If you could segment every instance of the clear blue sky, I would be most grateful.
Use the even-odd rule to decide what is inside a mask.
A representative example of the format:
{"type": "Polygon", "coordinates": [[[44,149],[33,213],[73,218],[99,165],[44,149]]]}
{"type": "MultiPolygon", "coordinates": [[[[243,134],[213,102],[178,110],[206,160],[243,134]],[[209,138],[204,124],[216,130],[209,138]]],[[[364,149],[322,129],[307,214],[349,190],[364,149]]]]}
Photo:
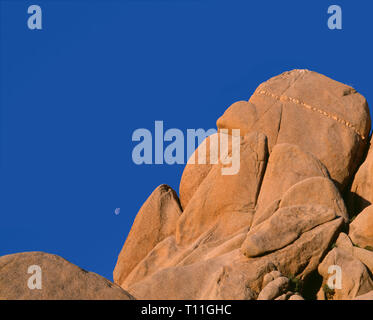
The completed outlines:
{"type": "Polygon", "coordinates": [[[55,253],[82,267],[111,279],[117,256],[138,210],[149,195],[159,184],[167,183],[177,190],[183,165],[139,166],[132,163],[131,152],[135,144],[131,140],[132,132],[138,128],[153,128],[155,120],[163,120],[166,128],[213,128],[216,120],[232,102],[248,98],[260,83],[284,71],[296,68],[311,69],[353,86],[373,102],[372,21],[373,1],[224,1],[214,0],[174,1],[72,1],[1,1],[0,36],[0,255],[33,250],[55,253]],[[30,31],[27,27],[27,7],[32,4],[39,4],[43,11],[43,29],[30,31]],[[338,3],[343,9],[343,30],[327,29],[327,7],[338,3]],[[114,214],[115,208],[122,208],[119,215],[114,214]]]}

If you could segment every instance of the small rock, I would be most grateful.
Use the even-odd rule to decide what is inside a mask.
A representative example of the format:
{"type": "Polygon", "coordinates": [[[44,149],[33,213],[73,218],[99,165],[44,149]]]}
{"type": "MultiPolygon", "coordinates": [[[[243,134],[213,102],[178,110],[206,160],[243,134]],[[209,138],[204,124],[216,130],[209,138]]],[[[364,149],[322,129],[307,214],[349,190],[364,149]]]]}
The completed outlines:
{"type": "Polygon", "coordinates": [[[280,277],[276,279],[267,284],[260,293],[257,299],[258,300],[274,300],[274,299],[282,294],[286,291],[289,285],[289,279],[285,277],[280,277]]]}

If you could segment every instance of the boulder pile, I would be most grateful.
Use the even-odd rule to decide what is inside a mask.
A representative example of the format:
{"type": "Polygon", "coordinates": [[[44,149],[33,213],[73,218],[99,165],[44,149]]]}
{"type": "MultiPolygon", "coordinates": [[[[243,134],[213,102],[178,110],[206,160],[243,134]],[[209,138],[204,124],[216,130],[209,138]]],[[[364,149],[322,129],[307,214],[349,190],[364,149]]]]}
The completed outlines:
{"type": "MultiPolygon", "coordinates": [[[[308,300],[373,299],[373,153],[370,143],[371,119],[366,99],[353,88],[310,70],[292,70],[270,79],[259,86],[248,101],[239,101],[230,106],[217,121],[218,134],[205,138],[186,165],[179,185],[179,196],[171,187],[163,184],[156,188],[141,207],[120,253],[113,274],[115,284],[95,274],[87,272],[57,256],[41,253],[23,253],[0,257],[0,298],[11,299],[171,299],[308,300]],[[228,165],[222,161],[212,162],[208,159],[219,152],[219,138],[224,134],[239,139],[240,168],[236,174],[224,175],[221,169],[228,165]],[[26,290],[25,265],[42,264],[47,273],[44,283],[45,290],[26,290]],[[207,148],[207,164],[195,163],[196,156],[207,148]]],[[[233,144],[229,143],[228,154],[232,152],[233,144]]]]}
{"type": "MultiPolygon", "coordinates": [[[[223,175],[221,168],[226,164],[199,164],[189,160],[184,170],[179,187],[180,199],[171,187],[162,185],[155,189],[140,210],[119,256],[114,272],[114,281],[137,299],[265,299],[291,300],[312,299],[353,299],[373,297],[373,205],[373,152],[369,151],[371,122],[368,105],[364,97],[352,88],[315,72],[304,70],[292,70],[270,79],[259,86],[248,101],[239,101],[230,106],[217,121],[218,130],[230,135],[240,128],[240,171],[234,175],[223,175]],[[330,285],[330,277],[341,277],[341,281],[335,281],[335,286],[330,285]],[[338,274],[330,273],[330,266],[339,270],[338,274]]],[[[218,147],[210,135],[199,148],[208,146],[207,157],[218,147]]],[[[192,158],[198,154],[198,148],[192,158]]]]}

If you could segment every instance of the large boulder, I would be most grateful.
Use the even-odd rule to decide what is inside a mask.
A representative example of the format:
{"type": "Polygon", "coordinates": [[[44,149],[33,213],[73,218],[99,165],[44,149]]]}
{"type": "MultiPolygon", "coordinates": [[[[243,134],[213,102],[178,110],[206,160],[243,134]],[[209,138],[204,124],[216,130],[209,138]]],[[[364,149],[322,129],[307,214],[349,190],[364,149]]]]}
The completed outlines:
{"type": "Polygon", "coordinates": [[[339,248],[335,248],[329,252],[318,268],[319,273],[323,278],[323,285],[318,295],[321,298],[326,298],[334,300],[351,300],[372,290],[373,290],[373,282],[366,267],[361,261],[345,250],[339,248]],[[334,275],[330,273],[329,267],[340,266],[341,274],[341,287],[329,288],[328,283],[328,279],[334,275]]]}
{"type": "Polygon", "coordinates": [[[349,221],[347,210],[343,199],[338,190],[330,179],[318,176],[317,177],[313,177],[303,180],[289,188],[287,192],[283,196],[279,204],[279,208],[297,205],[310,205],[315,204],[324,206],[333,210],[337,216],[340,216],[344,218],[345,222],[349,221]]]}
{"type": "Polygon", "coordinates": [[[281,74],[261,84],[255,91],[248,102],[242,102],[232,105],[217,122],[218,129],[226,128],[230,129],[239,128],[244,135],[253,131],[263,132],[268,138],[270,153],[276,144],[285,143],[295,144],[318,158],[327,167],[332,179],[336,181],[341,189],[345,187],[359,164],[366,149],[370,128],[370,122],[369,109],[365,98],[354,89],[318,73],[307,70],[293,70],[281,74]]]}
{"type": "MultiPolygon", "coordinates": [[[[308,283],[318,270],[324,272],[319,266],[342,230],[346,229],[349,218],[341,192],[352,178],[366,150],[370,124],[369,112],[365,99],[353,89],[319,74],[304,70],[294,70],[271,79],[259,86],[248,102],[241,101],[232,105],[217,122],[219,133],[208,137],[198,148],[185,167],[180,184],[180,195],[183,212],[177,207],[171,216],[170,231],[160,238],[148,235],[144,243],[127,240],[115,270],[115,281],[138,299],[257,299],[300,300],[302,292],[289,291],[279,278],[279,274],[308,283]],[[219,152],[219,138],[224,129],[223,136],[229,138],[228,154],[233,154],[233,138],[240,142],[240,169],[235,175],[223,175],[222,170],[226,165],[222,161],[210,162],[219,152]],[[196,163],[196,155],[206,154],[206,164],[196,163]],[[234,129],[240,129],[239,137],[234,129]],[[126,262],[118,267],[120,260],[126,262]],[[136,253],[141,247],[141,255],[136,253]]],[[[347,271],[354,266],[360,269],[360,279],[368,282],[355,290],[353,297],[369,288],[370,252],[353,246],[347,235],[337,241],[348,249],[344,253],[351,258],[339,258],[344,264],[347,271]]],[[[142,231],[149,235],[150,226],[136,218],[131,237],[135,240],[142,231]]]]}
{"type": "Polygon", "coordinates": [[[195,240],[205,232],[210,230],[214,239],[229,236],[236,232],[245,226],[250,226],[256,205],[261,183],[263,177],[267,156],[267,149],[266,138],[263,134],[254,133],[245,136],[241,143],[240,150],[240,169],[238,173],[234,175],[223,175],[221,169],[223,164],[220,164],[211,169],[207,176],[200,185],[186,207],[176,226],[176,239],[178,244],[183,245],[189,244],[195,240]]]}
{"type": "Polygon", "coordinates": [[[328,178],[329,175],[326,169],[320,161],[311,154],[303,151],[300,147],[292,144],[279,144],[274,147],[270,155],[266,169],[258,198],[258,206],[254,220],[254,224],[258,224],[258,220],[262,221],[262,210],[274,201],[281,198],[290,187],[303,180],[315,176],[328,178]]]}
{"type": "MultiPolygon", "coordinates": [[[[180,181],[179,190],[180,201],[182,208],[185,208],[203,180],[204,180],[210,171],[212,167],[216,164],[213,158],[214,157],[210,157],[210,152],[214,154],[219,151],[220,137],[220,133],[215,133],[204,140],[191,156],[187,163],[185,167],[180,181]]],[[[231,141],[231,137],[229,135],[229,141],[231,141]]]]}
{"type": "Polygon", "coordinates": [[[279,271],[275,270],[267,274],[263,278],[263,282],[262,289],[258,295],[257,300],[304,300],[302,296],[298,292],[294,292],[291,290],[299,290],[300,288],[299,281],[297,285],[295,279],[290,279],[282,275],[279,271]]]}
{"type": "MultiPolygon", "coordinates": [[[[214,255],[210,255],[222,242],[208,242],[208,235],[204,235],[190,246],[184,247],[176,247],[173,256],[166,259],[161,267],[147,274],[142,274],[147,268],[141,268],[140,273],[137,277],[133,274],[135,270],[130,275],[134,281],[125,281],[123,288],[139,299],[253,299],[258,296],[263,288],[263,280],[266,274],[275,268],[283,274],[296,276],[300,279],[304,280],[316,269],[339,231],[343,223],[343,218],[336,218],[301,234],[298,239],[281,249],[256,258],[246,258],[237,247],[243,240],[241,236],[237,241],[227,251],[223,250],[214,255]]],[[[154,253],[149,253],[141,264],[151,265],[154,253]]],[[[153,251],[158,250],[159,244],[153,251]]],[[[164,242],[169,242],[167,238],[164,242]]]]}
{"type": "Polygon", "coordinates": [[[368,250],[364,249],[354,246],[354,245],[348,235],[342,232],[343,233],[340,233],[338,238],[335,244],[337,248],[341,249],[353,256],[359,260],[373,273],[373,251],[368,250]]]}
{"type": "MultiPolygon", "coordinates": [[[[303,233],[295,240],[282,248],[255,258],[254,259],[258,264],[263,265],[273,264],[282,274],[295,276],[301,280],[305,280],[309,276],[315,271],[340,231],[344,224],[343,219],[339,217],[330,221],[321,224],[303,233]]],[[[247,243],[244,242],[240,249],[241,253],[244,253],[247,248],[247,243]]],[[[278,237],[279,239],[282,235],[282,232],[278,237]]],[[[250,262],[253,258],[249,258],[250,262]]]]}
{"type": "Polygon", "coordinates": [[[289,286],[289,279],[286,277],[281,276],[273,280],[264,287],[258,296],[257,300],[273,300],[286,292],[289,286]]]}
{"type": "Polygon", "coordinates": [[[174,233],[177,221],[182,212],[176,192],[170,187],[166,185],[162,185],[155,189],[148,199],[141,208],[135,219],[133,225],[120,253],[114,270],[113,277],[115,282],[121,284],[133,268],[161,241],[174,233]]]}
{"type": "Polygon", "coordinates": [[[93,300],[114,299],[127,300],[134,299],[133,297],[117,285],[94,273],[86,271],[56,255],[40,252],[27,252],[7,255],[0,257],[0,299],[19,300],[93,300]],[[36,272],[41,272],[40,280],[41,288],[35,287],[39,283],[32,277],[36,276],[36,272]]]}
{"type": "Polygon", "coordinates": [[[335,212],[325,207],[316,205],[312,206],[309,206],[295,206],[282,208],[278,210],[268,219],[253,228],[249,231],[245,240],[241,248],[243,253],[248,257],[253,257],[262,255],[268,252],[272,252],[282,248],[299,238],[299,236],[305,232],[310,230],[317,226],[337,218],[335,212]]]}

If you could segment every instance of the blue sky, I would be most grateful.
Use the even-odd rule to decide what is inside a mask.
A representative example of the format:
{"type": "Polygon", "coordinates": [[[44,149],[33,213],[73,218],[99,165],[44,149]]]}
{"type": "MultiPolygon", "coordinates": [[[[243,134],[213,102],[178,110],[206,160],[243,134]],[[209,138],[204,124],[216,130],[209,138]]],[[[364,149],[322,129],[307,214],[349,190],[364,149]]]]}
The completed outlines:
{"type": "Polygon", "coordinates": [[[296,68],[305,68],[316,71],[353,86],[369,100],[373,101],[372,75],[373,71],[371,18],[373,3],[366,1],[241,1],[198,0],[190,1],[62,1],[0,1],[0,255],[26,251],[43,251],[57,254],[82,267],[111,279],[117,257],[136,214],[145,200],[158,185],[165,183],[178,190],[183,165],[134,165],[131,155],[135,143],[131,140],[132,132],[138,128],[154,129],[154,120],[162,120],[166,129],[213,128],[217,119],[229,105],[238,100],[247,99],[261,82],[284,71],[296,68]],[[327,26],[327,7],[333,4],[341,5],[343,12],[343,30],[329,30],[327,26]],[[27,26],[27,7],[32,4],[40,4],[43,14],[43,30],[29,30],[27,26]],[[119,207],[120,214],[113,213],[119,207]]]}

